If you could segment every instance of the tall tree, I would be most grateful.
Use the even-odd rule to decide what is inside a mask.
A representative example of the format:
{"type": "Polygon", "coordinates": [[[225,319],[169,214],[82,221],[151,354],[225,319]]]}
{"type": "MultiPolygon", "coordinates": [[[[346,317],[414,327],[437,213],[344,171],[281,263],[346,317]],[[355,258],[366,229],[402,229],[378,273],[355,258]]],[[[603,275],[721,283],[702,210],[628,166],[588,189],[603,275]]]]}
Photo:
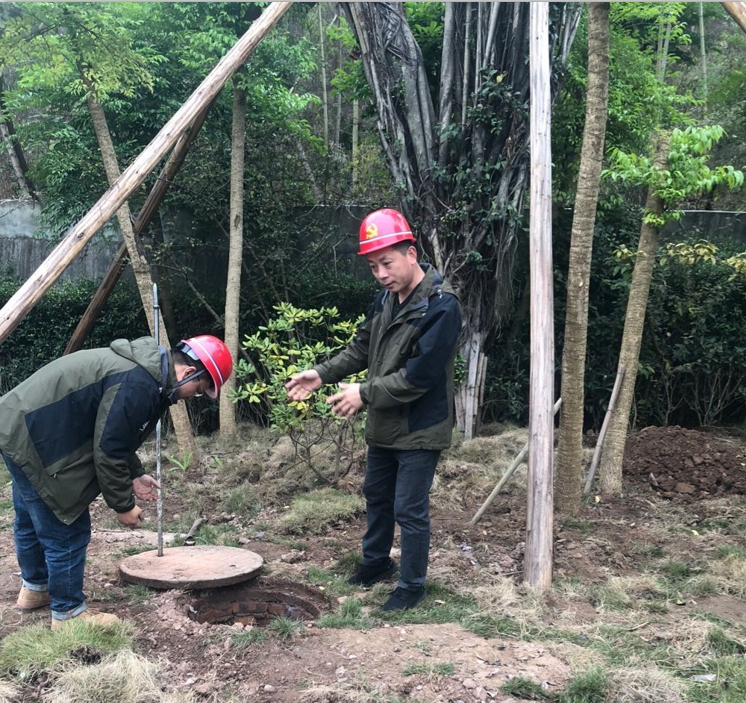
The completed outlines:
{"type": "Polygon", "coordinates": [[[618,258],[634,260],[634,264],[618,365],[625,365],[626,371],[615,408],[610,420],[599,471],[602,492],[612,496],[620,494],[622,489],[622,470],[629,419],[633,403],[638,363],[648,299],[660,229],[668,220],[680,218],[680,202],[708,191],[721,184],[734,188],[743,185],[743,174],[729,166],[721,166],[711,170],[707,164],[708,154],[724,132],[720,126],[662,132],[656,144],[653,157],[629,155],[617,150],[612,152],[609,176],[634,184],[647,186],[648,192],[637,251],[633,253],[626,250],[617,251],[618,258]]]}
{"type": "MultiPolygon", "coordinates": [[[[467,437],[473,436],[486,367],[486,342],[511,311],[513,295],[513,264],[516,242],[521,227],[528,172],[528,3],[520,3],[422,3],[411,3],[411,12],[445,12],[437,73],[427,64],[401,3],[343,3],[345,13],[360,48],[363,66],[378,115],[378,129],[388,168],[401,192],[401,207],[418,231],[425,250],[439,270],[452,279],[459,292],[465,321],[460,348],[466,363],[466,380],[457,397],[458,422],[467,437]],[[476,39],[473,51],[466,41],[467,35],[476,39]]],[[[568,55],[576,29],[580,6],[555,2],[551,13],[550,48],[555,80],[568,55]]]]}
{"type": "MultiPolygon", "coordinates": [[[[234,81],[230,185],[229,254],[226,291],[225,316],[225,342],[234,359],[238,359],[239,343],[239,311],[241,283],[244,225],[244,174],[246,131],[246,90],[240,86],[240,76],[235,76],[234,81]]],[[[236,418],[232,394],[235,384],[235,369],[226,382],[220,397],[220,438],[231,441],[236,439],[237,433],[236,418]]]]}
{"type": "Polygon", "coordinates": [[[582,453],[582,438],[585,394],[584,390],[588,316],[588,300],[594,229],[603,158],[608,108],[609,70],[609,19],[610,3],[593,3],[588,4],[588,84],[586,102],[586,114],[571,235],[561,385],[562,405],[556,480],[556,505],[559,510],[571,515],[578,514],[581,505],[582,453]]]}

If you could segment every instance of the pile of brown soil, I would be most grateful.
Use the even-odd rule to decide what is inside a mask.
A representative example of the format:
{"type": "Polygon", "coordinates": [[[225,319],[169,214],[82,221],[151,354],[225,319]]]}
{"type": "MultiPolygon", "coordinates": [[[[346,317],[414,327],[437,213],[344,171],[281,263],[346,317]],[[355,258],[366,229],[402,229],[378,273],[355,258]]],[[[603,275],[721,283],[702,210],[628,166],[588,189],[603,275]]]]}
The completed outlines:
{"type": "Polygon", "coordinates": [[[678,426],[665,427],[647,427],[627,438],[624,466],[624,474],[636,483],[641,480],[649,485],[653,491],[665,497],[682,499],[729,494],[746,494],[746,454],[744,443],[716,437],[700,431],[684,429],[678,426]]]}

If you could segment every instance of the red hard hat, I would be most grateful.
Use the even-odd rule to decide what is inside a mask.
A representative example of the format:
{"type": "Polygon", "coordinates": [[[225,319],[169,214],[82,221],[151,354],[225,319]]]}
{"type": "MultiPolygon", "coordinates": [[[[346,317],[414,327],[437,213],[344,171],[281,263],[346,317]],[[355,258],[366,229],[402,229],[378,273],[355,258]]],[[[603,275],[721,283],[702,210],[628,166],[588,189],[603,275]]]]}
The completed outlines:
{"type": "Polygon", "coordinates": [[[182,341],[177,346],[187,355],[202,362],[213,381],[214,387],[206,391],[207,395],[212,398],[217,398],[219,390],[231,374],[233,369],[233,364],[231,354],[224,342],[211,335],[199,335],[182,341]]]}
{"type": "Polygon", "coordinates": [[[415,238],[406,219],[399,211],[392,209],[382,209],[373,212],[366,216],[361,223],[359,233],[359,255],[364,255],[390,246],[399,242],[406,241],[414,242],[415,238]]]}

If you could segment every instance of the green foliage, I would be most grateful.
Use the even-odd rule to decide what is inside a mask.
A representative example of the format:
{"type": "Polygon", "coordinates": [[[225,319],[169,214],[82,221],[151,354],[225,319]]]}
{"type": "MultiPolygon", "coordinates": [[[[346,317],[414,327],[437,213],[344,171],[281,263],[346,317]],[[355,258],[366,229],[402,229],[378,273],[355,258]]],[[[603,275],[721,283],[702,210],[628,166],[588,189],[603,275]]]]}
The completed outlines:
{"type": "Polygon", "coordinates": [[[504,693],[519,699],[524,700],[543,701],[556,699],[554,695],[543,689],[541,685],[523,677],[516,677],[510,679],[502,685],[500,690],[504,693]]]}
{"type": "MultiPolygon", "coordinates": [[[[76,282],[63,282],[52,287],[0,347],[0,393],[6,392],[29,376],[45,364],[61,356],[73,332],[95,291],[98,284],[88,280],[81,280],[76,282]]],[[[112,293],[85,344],[85,348],[108,346],[112,340],[119,338],[133,339],[148,334],[147,324],[137,292],[130,285],[120,285],[112,293]]],[[[4,305],[23,283],[14,277],[0,276],[0,304],[4,305]]]]}
{"type": "Polygon", "coordinates": [[[671,134],[667,166],[664,170],[655,166],[652,157],[623,152],[619,149],[611,149],[610,154],[610,165],[603,175],[614,181],[618,180],[631,185],[652,188],[656,195],[662,200],[664,211],[660,216],[646,211],[643,221],[661,228],[667,221],[681,219],[681,203],[703,193],[709,192],[719,185],[734,189],[743,186],[743,173],[729,165],[710,169],[707,163],[713,145],[722,138],[724,131],[720,126],[704,127],[689,127],[683,130],[674,129],[671,134]]]}
{"type": "Polygon", "coordinates": [[[602,669],[593,669],[573,678],[562,691],[559,698],[559,703],[607,703],[607,694],[609,687],[608,677],[602,669]]]}
{"type": "MultiPolygon", "coordinates": [[[[254,362],[239,361],[236,374],[242,384],[236,388],[235,398],[262,406],[273,428],[288,434],[305,466],[320,480],[333,484],[348,473],[354,459],[353,451],[358,437],[361,420],[356,418],[352,420],[336,418],[325,398],[334,391],[328,386],[324,386],[307,400],[293,401],[288,398],[285,385],[290,378],[301,370],[310,368],[318,361],[329,358],[346,346],[353,338],[362,317],[354,322],[340,319],[337,308],[301,309],[287,303],[279,303],[272,308],[279,314],[254,334],[246,337],[243,346],[254,362]],[[331,451],[331,458],[319,458],[325,449],[331,451]]],[[[359,380],[364,374],[350,377],[351,383],[359,380]]]]}

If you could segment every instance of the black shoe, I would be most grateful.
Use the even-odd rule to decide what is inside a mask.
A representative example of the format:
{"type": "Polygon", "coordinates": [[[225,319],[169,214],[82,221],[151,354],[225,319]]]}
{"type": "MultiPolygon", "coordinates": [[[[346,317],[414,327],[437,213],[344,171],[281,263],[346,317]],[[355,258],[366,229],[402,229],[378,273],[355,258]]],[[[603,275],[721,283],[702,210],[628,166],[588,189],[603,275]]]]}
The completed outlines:
{"type": "Polygon", "coordinates": [[[368,587],[374,584],[387,579],[397,572],[397,565],[389,558],[388,562],[381,567],[371,567],[363,565],[357,573],[347,580],[347,585],[368,587]]]}
{"type": "Polygon", "coordinates": [[[414,607],[425,597],[426,593],[424,587],[414,590],[409,590],[399,587],[393,593],[380,610],[388,612],[406,610],[414,607]]]}

